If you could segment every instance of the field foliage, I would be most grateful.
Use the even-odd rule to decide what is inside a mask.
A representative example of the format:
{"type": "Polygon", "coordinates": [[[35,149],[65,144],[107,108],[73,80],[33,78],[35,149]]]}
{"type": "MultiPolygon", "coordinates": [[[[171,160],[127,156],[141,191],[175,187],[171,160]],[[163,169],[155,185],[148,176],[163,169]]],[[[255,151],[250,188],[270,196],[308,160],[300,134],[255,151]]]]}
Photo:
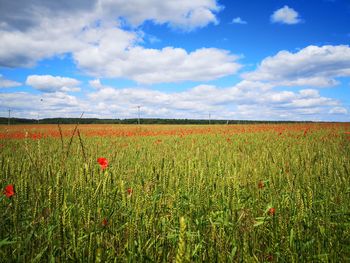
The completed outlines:
{"type": "Polygon", "coordinates": [[[350,261],[350,124],[339,124],[232,125],[184,126],[60,125],[0,126],[0,186],[2,190],[0,197],[0,262],[248,262],[339,262],[350,261]]]}

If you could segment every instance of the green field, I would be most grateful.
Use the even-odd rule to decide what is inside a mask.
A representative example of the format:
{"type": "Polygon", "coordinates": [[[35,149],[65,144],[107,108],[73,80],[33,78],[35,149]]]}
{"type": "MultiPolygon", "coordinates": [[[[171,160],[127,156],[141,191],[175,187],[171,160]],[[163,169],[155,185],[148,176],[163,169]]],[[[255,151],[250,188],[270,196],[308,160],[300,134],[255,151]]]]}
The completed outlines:
{"type": "Polygon", "coordinates": [[[291,124],[284,125],[141,126],[131,126],[132,132],[127,133],[128,126],[109,125],[76,127],[72,126],[52,126],[48,128],[21,126],[9,129],[5,126],[1,127],[0,185],[2,189],[9,185],[14,185],[15,194],[10,197],[3,193],[0,198],[0,262],[268,262],[350,262],[350,124],[291,124]],[[101,157],[106,158],[109,164],[104,170],[96,160],[101,157]],[[59,136],[45,136],[50,131],[58,132],[59,136]]]}

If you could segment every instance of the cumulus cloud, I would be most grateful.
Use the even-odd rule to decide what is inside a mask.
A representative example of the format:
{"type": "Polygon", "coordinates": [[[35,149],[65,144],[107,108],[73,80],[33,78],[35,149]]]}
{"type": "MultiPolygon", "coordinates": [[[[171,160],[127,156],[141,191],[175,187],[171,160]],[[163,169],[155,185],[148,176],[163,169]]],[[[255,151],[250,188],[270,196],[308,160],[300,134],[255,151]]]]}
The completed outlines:
{"type": "Polygon", "coordinates": [[[0,88],[8,88],[21,86],[22,84],[19,82],[7,79],[2,76],[2,74],[0,74],[0,88]]]}
{"type": "Polygon", "coordinates": [[[338,84],[337,77],[346,77],[350,76],[350,47],[346,45],[335,46],[327,45],[322,47],[314,46],[309,46],[295,53],[292,53],[288,51],[280,51],[274,56],[265,58],[258,66],[256,70],[242,74],[242,77],[247,80],[255,81],[268,82],[276,86],[301,86],[324,87],[334,86],[338,84]]]}
{"type": "Polygon", "coordinates": [[[303,98],[297,97],[297,98],[288,103],[285,104],[285,106],[295,108],[309,108],[323,106],[334,106],[339,104],[340,103],[334,100],[335,99],[321,97],[313,98],[303,98]]]}
{"type": "Polygon", "coordinates": [[[243,20],[239,17],[237,17],[233,19],[231,23],[234,24],[247,24],[247,22],[243,20]]]}
{"type": "Polygon", "coordinates": [[[26,92],[15,92],[11,93],[5,93],[0,96],[0,113],[3,117],[5,113],[10,107],[11,111],[11,116],[16,117],[36,118],[40,115],[40,118],[49,117],[77,117],[81,114],[82,110],[88,108],[83,101],[79,101],[75,96],[70,95],[61,92],[45,93],[39,95],[26,92]]]}
{"type": "Polygon", "coordinates": [[[141,117],[172,118],[195,118],[200,119],[208,118],[209,112],[213,119],[249,119],[272,120],[335,120],[346,120],[348,116],[348,110],[337,100],[322,96],[316,89],[305,89],[298,91],[278,91],[270,88],[268,84],[244,80],[231,87],[220,87],[213,85],[199,85],[180,92],[167,92],[138,87],[118,88],[104,85],[99,79],[90,81],[90,85],[95,88],[92,92],[86,93],[86,97],[78,97],[59,91],[49,93],[33,94],[22,92],[11,93],[0,96],[0,113],[6,114],[6,109],[11,108],[17,117],[37,117],[38,112],[43,117],[78,117],[83,111],[85,117],[113,118],[135,118],[138,114],[137,106],[141,106],[141,117]]]}
{"type": "Polygon", "coordinates": [[[162,49],[150,49],[142,47],[142,43],[147,39],[147,35],[138,28],[134,28],[148,20],[158,24],[165,24],[185,30],[191,30],[205,26],[210,23],[217,23],[216,14],[222,9],[215,0],[203,0],[193,1],[181,0],[176,2],[155,0],[145,1],[133,0],[129,1],[123,0],[114,1],[106,0],[88,1],[85,6],[84,1],[58,1],[54,2],[38,0],[32,1],[21,1],[14,3],[6,3],[0,14],[5,15],[0,17],[0,66],[7,67],[33,67],[37,61],[54,56],[65,54],[71,54],[76,64],[82,71],[95,77],[126,78],[147,84],[167,82],[210,80],[236,73],[240,66],[236,61],[238,57],[225,50],[210,48],[203,48],[188,52],[184,49],[169,46],[162,49]],[[128,30],[121,27],[125,22],[135,26],[128,30]]]}
{"type": "Polygon", "coordinates": [[[346,108],[342,107],[335,107],[331,109],[330,109],[329,113],[332,114],[348,114],[348,110],[346,108]]]}
{"type": "Polygon", "coordinates": [[[96,89],[100,89],[104,87],[103,86],[100,81],[100,79],[93,79],[95,80],[90,80],[89,82],[90,86],[96,89]]]}
{"type": "Polygon", "coordinates": [[[271,15],[271,22],[275,23],[290,24],[288,25],[296,24],[300,23],[302,21],[298,13],[294,9],[289,7],[285,5],[284,7],[277,10],[271,15]]]}
{"type": "Polygon", "coordinates": [[[172,26],[179,27],[185,29],[192,29],[205,26],[210,23],[217,23],[216,14],[223,8],[214,0],[199,0],[195,1],[179,0],[175,2],[170,0],[150,0],[146,1],[134,0],[79,0],[75,1],[65,0],[57,1],[35,0],[31,1],[21,0],[15,1],[6,1],[1,4],[0,15],[0,29],[6,29],[27,30],[40,24],[43,17],[49,17],[54,18],[65,16],[72,16],[83,15],[89,13],[89,18],[85,18],[87,23],[97,19],[108,20],[106,19],[114,20],[120,18],[124,19],[133,26],[140,26],[145,20],[150,20],[160,24],[168,23],[172,26]]]}
{"type": "Polygon", "coordinates": [[[78,91],[81,89],[77,86],[81,83],[77,80],[72,78],[56,76],[46,75],[31,75],[29,76],[28,76],[26,81],[26,85],[32,86],[34,88],[43,92],[71,92],[78,91]]]}
{"type": "Polygon", "coordinates": [[[152,0],[147,1],[133,0],[121,0],[115,1],[107,0],[98,1],[99,10],[109,16],[114,16],[118,15],[125,18],[128,22],[135,26],[142,24],[145,20],[150,20],[158,24],[164,24],[168,23],[171,26],[180,28],[186,30],[192,30],[199,27],[203,27],[210,23],[218,24],[218,22],[215,14],[222,9],[215,0],[200,0],[196,1],[180,0],[176,1],[152,0]]]}
{"type": "Polygon", "coordinates": [[[5,67],[29,67],[34,66],[37,61],[54,56],[73,52],[82,48],[85,44],[78,38],[79,34],[85,23],[83,17],[66,17],[50,18],[45,16],[40,19],[40,23],[24,31],[16,30],[0,30],[0,66],[5,67]]]}
{"type": "Polygon", "coordinates": [[[212,85],[199,85],[185,91],[168,93],[164,92],[141,88],[127,88],[119,89],[104,85],[100,82],[95,81],[91,84],[99,86],[97,90],[88,96],[88,100],[93,101],[98,105],[99,111],[104,112],[108,115],[118,111],[121,116],[130,117],[135,117],[137,113],[137,106],[141,105],[143,117],[160,117],[167,118],[171,117],[194,118],[207,118],[209,111],[214,118],[241,119],[276,119],[285,120],[320,119],[320,116],[328,116],[334,113],[333,108],[342,107],[340,102],[334,99],[321,96],[318,90],[312,89],[304,89],[296,92],[288,91],[277,91],[262,83],[243,80],[234,86],[223,88],[212,85]]]}
{"type": "MultiPolygon", "coordinates": [[[[74,53],[74,57],[79,67],[90,74],[98,77],[102,76],[107,77],[122,77],[134,80],[139,83],[143,83],[148,84],[166,82],[195,81],[199,81],[215,79],[228,75],[236,73],[242,66],[235,61],[239,58],[222,49],[210,48],[202,48],[189,53],[185,50],[181,48],[168,47],[161,49],[147,49],[140,46],[136,46],[128,45],[126,42],[124,47],[122,41],[117,45],[111,45],[111,39],[117,36],[113,34],[102,36],[97,42],[79,51],[74,53]]],[[[116,35],[121,35],[120,39],[125,39],[129,36],[124,36],[124,33],[117,30],[116,35]]],[[[134,42],[134,39],[129,40],[134,42]]]]}

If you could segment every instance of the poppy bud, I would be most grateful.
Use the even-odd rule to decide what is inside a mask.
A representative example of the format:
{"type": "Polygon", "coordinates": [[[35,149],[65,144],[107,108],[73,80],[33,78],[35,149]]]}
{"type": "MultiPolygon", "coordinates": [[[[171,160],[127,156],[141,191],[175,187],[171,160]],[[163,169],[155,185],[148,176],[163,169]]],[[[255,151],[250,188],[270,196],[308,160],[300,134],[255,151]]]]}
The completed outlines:
{"type": "Polygon", "coordinates": [[[259,189],[262,189],[264,186],[264,182],[263,181],[259,181],[258,186],[259,189]]]}
{"type": "Polygon", "coordinates": [[[133,192],[133,189],[132,188],[128,188],[127,191],[128,196],[131,196],[133,192]]]}
{"type": "Polygon", "coordinates": [[[108,221],[105,217],[102,221],[102,226],[104,227],[108,225],[108,221]]]}

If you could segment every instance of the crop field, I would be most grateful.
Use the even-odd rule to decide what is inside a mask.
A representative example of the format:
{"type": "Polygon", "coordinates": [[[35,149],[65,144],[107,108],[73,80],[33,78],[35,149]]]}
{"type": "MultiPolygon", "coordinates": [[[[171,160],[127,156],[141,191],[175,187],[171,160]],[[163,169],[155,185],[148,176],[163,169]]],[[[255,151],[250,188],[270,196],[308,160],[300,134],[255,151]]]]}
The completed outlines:
{"type": "Polygon", "coordinates": [[[0,212],[0,262],[350,262],[350,123],[316,123],[310,124],[210,125],[197,126],[153,125],[26,125],[0,126],[0,212]]]}

